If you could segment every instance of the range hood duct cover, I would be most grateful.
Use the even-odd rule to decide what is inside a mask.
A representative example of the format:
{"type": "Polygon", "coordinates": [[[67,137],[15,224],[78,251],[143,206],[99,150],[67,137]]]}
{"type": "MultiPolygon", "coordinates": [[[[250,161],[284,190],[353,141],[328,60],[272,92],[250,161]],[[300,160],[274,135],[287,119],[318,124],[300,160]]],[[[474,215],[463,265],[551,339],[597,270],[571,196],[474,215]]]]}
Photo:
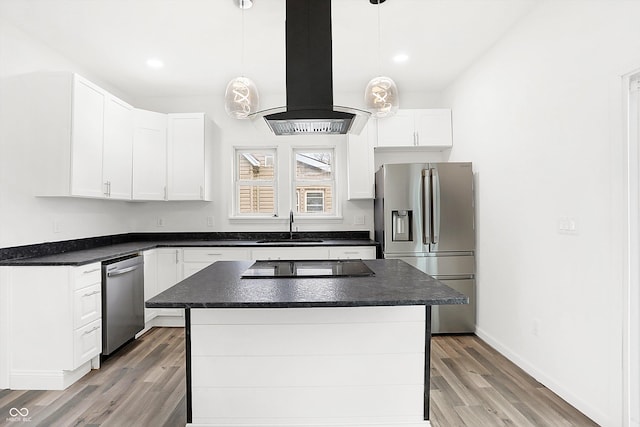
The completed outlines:
{"type": "Polygon", "coordinates": [[[274,134],[279,135],[360,133],[370,115],[367,111],[333,105],[332,51],[331,0],[286,0],[286,96],[287,106],[255,113],[257,117],[263,117],[267,124],[274,134]]]}

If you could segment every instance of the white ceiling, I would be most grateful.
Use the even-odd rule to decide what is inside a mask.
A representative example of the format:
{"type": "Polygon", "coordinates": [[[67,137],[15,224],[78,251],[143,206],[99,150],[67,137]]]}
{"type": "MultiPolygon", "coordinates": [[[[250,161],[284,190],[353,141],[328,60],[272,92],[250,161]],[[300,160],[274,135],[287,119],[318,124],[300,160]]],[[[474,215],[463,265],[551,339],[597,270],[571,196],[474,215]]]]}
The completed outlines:
{"type": "MultiPolygon", "coordinates": [[[[254,0],[254,6],[244,12],[244,38],[242,29],[242,11],[236,6],[237,0],[0,0],[0,16],[52,47],[73,61],[132,97],[223,94],[227,82],[242,73],[255,81],[260,92],[279,94],[285,92],[284,12],[286,0],[254,0]],[[144,64],[150,57],[157,57],[166,63],[161,70],[150,69],[144,64]],[[244,61],[241,54],[244,39],[244,61]]],[[[381,43],[378,49],[378,8],[367,0],[332,0],[334,92],[363,91],[369,79],[380,73],[392,76],[401,92],[409,87],[417,91],[438,91],[443,89],[500,38],[541,0],[389,0],[380,6],[380,24],[381,43]],[[400,64],[394,63],[390,57],[402,52],[410,56],[409,60],[400,64]]]]}

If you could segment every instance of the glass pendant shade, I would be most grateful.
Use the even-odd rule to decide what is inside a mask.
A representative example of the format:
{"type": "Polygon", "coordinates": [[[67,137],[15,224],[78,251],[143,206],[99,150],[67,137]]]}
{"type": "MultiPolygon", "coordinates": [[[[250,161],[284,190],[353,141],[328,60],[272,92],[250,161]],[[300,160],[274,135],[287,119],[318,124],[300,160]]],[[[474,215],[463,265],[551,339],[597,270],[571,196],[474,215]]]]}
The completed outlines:
{"type": "Polygon", "coordinates": [[[386,117],[394,115],[397,111],[399,107],[398,92],[396,84],[391,78],[383,76],[378,76],[370,80],[365,90],[365,104],[367,109],[376,117],[386,117]]]}
{"type": "Polygon", "coordinates": [[[229,82],[226,88],[225,95],[225,109],[228,115],[236,119],[247,119],[249,115],[257,111],[259,103],[259,97],[256,85],[253,81],[245,77],[236,77],[229,82]]]}

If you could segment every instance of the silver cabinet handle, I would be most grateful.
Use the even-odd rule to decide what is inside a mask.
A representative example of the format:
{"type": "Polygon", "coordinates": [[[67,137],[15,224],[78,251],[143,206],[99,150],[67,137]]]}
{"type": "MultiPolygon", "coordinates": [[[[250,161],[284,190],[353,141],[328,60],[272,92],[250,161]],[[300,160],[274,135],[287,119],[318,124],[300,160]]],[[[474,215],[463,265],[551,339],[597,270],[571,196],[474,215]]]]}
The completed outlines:
{"type": "Polygon", "coordinates": [[[347,254],[359,254],[359,251],[345,251],[342,253],[347,254]]]}
{"type": "Polygon", "coordinates": [[[101,291],[97,290],[89,293],[84,294],[83,297],[87,297],[92,296],[98,294],[100,294],[100,292],[101,291]]]}
{"type": "Polygon", "coordinates": [[[84,332],[83,335],[87,335],[95,331],[100,328],[100,326],[97,326],[93,327],[93,328],[89,330],[84,332]]]}
{"type": "Polygon", "coordinates": [[[179,259],[178,250],[176,250],[175,253],[175,261],[177,265],[179,263],[179,259]]]}
{"type": "Polygon", "coordinates": [[[224,254],[220,253],[209,253],[206,255],[211,256],[220,256],[224,254]]]}
{"type": "Polygon", "coordinates": [[[81,274],[89,274],[100,270],[100,268],[96,268],[94,269],[82,271],[84,272],[81,274]]]}

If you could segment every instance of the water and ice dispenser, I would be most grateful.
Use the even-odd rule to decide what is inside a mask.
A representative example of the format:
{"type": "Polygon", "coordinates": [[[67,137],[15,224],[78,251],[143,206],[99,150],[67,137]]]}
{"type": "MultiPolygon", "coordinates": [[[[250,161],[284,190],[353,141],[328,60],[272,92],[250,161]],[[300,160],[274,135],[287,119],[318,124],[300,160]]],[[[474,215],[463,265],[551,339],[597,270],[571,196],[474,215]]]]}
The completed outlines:
{"type": "Polygon", "coordinates": [[[413,241],[413,232],[412,228],[413,220],[413,210],[392,210],[392,241],[413,241]]]}

